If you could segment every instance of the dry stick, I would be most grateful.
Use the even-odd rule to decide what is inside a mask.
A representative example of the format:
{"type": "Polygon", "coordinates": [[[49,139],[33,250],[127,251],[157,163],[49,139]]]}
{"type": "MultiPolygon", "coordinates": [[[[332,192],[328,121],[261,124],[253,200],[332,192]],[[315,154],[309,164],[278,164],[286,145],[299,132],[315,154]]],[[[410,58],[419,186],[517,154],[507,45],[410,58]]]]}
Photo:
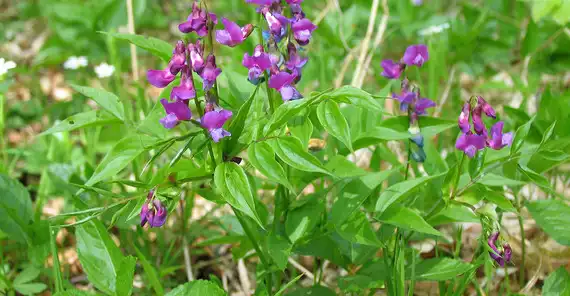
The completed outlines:
{"type": "MultiPolygon", "coordinates": [[[[130,45],[131,61],[133,79],[134,81],[138,81],[138,62],[136,46],[133,44],[130,45]]],[[[131,0],[126,0],[127,11],[128,17],[128,30],[129,34],[135,34],[134,16],[133,9],[133,1],[131,0]]]]}
{"type": "Polygon", "coordinates": [[[323,11],[316,17],[315,22],[314,24],[317,25],[324,19],[330,10],[334,7],[334,3],[330,2],[328,2],[327,5],[323,11]]]}
{"type": "Polygon", "coordinates": [[[349,67],[354,59],[356,53],[360,47],[358,46],[350,50],[349,54],[345,57],[341,70],[336,80],[335,81],[335,88],[338,88],[343,84],[344,78],[349,67]]]}
{"type": "Polygon", "coordinates": [[[365,78],[372,59],[377,48],[378,48],[382,41],[386,30],[389,17],[389,10],[387,0],[382,0],[383,15],[378,27],[376,35],[374,39],[372,49],[370,50],[368,55],[361,70],[358,74],[356,87],[362,87],[365,78]]]}
{"type": "Polygon", "coordinates": [[[178,208],[178,214],[180,215],[183,225],[183,251],[185,267],[186,272],[188,281],[193,281],[194,279],[192,270],[191,257],[190,258],[189,244],[186,237],[185,232],[186,225],[187,221],[186,221],[184,212],[185,202],[185,191],[182,191],[181,196],[181,202],[178,208]]]}
{"type": "MultiPolygon", "coordinates": [[[[310,279],[314,281],[315,277],[312,272],[311,272],[299,263],[293,259],[289,257],[288,261],[289,263],[302,272],[310,279]]],[[[322,282],[321,285],[328,287],[328,286],[326,283],[322,282]]]]}
{"type": "Polygon", "coordinates": [[[456,65],[453,65],[450,71],[447,83],[443,93],[440,101],[436,108],[436,110],[434,113],[434,117],[439,117],[442,111],[442,109],[448,98],[450,93],[450,91],[454,81],[456,69],[456,65]]]}
{"type": "Polygon", "coordinates": [[[242,289],[245,294],[245,295],[249,295],[251,292],[251,282],[250,282],[247,269],[245,265],[244,259],[243,258],[238,260],[237,268],[238,270],[238,277],[240,281],[242,289]]]}
{"type": "Polygon", "coordinates": [[[350,48],[346,40],[346,38],[343,31],[344,25],[344,15],[341,8],[339,3],[338,0],[330,0],[334,2],[333,3],[339,15],[339,27],[338,25],[339,31],[339,35],[342,43],[346,51],[350,51],[350,48]]]}
{"type": "Polygon", "coordinates": [[[351,85],[357,87],[358,78],[363,67],[366,57],[367,52],[372,35],[373,31],[378,8],[379,6],[379,0],[374,0],[371,7],[369,21],[366,34],[361,44],[361,51],[359,56],[356,70],[352,80],[351,85]]]}

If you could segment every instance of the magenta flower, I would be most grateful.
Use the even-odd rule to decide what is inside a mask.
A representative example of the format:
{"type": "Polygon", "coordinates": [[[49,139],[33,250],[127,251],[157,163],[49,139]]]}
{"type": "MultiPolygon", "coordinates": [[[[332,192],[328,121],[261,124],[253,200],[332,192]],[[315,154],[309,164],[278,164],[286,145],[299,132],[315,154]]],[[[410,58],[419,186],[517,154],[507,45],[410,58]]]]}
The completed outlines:
{"type": "Polygon", "coordinates": [[[294,86],[292,85],[296,79],[296,75],[285,72],[280,72],[272,76],[269,80],[269,87],[275,89],[279,91],[282,97],[283,101],[287,101],[294,100],[302,98],[302,96],[294,86]]]}
{"type": "Polygon", "coordinates": [[[487,116],[491,118],[496,119],[496,115],[495,111],[490,104],[487,103],[481,96],[477,96],[477,103],[480,107],[481,105],[482,110],[487,116]]]}
{"type": "Polygon", "coordinates": [[[411,92],[405,89],[402,89],[402,95],[393,94],[393,97],[400,102],[400,107],[401,111],[407,111],[410,104],[414,104],[414,113],[417,115],[423,115],[427,114],[426,109],[431,108],[436,106],[436,103],[431,100],[427,98],[419,98],[419,93],[415,92],[411,92]]]}
{"type": "Polygon", "coordinates": [[[304,1],[302,0],[286,0],[286,1],[289,5],[293,4],[297,4],[299,5],[304,1]]]}
{"type": "Polygon", "coordinates": [[[484,149],[486,146],[486,135],[473,134],[470,132],[462,134],[457,140],[456,143],[456,149],[462,150],[467,156],[471,158],[480,150],[484,149]]]}
{"type": "Polygon", "coordinates": [[[465,103],[463,107],[462,111],[459,117],[458,122],[459,127],[463,133],[466,133],[470,131],[470,122],[469,124],[470,110],[471,106],[469,103],[465,103]]]}
{"type": "Polygon", "coordinates": [[[147,79],[151,85],[152,85],[159,88],[163,88],[167,86],[174,80],[176,76],[171,73],[169,69],[161,70],[154,70],[152,69],[147,71],[147,79]]]}
{"type": "Polygon", "coordinates": [[[504,267],[506,263],[510,262],[512,254],[512,249],[508,243],[504,243],[501,250],[499,250],[496,244],[499,236],[499,232],[497,232],[488,237],[488,246],[495,252],[489,252],[490,257],[496,262],[499,266],[504,267]]]}
{"type": "Polygon", "coordinates": [[[262,6],[270,6],[274,3],[281,1],[279,0],[246,0],[246,3],[256,4],[262,6]]]}
{"type": "Polygon", "coordinates": [[[301,70],[306,64],[308,60],[307,58],[303,58],[298,55],[296,46],[292,43],[289,43],[287,47],[288,51],[288,60],[285,65],[287,69],[297,76],[297,79],[300,79],[301,74],[301,70]]]}
{"type": "Polygon", "coordinates": [[[287,24],[291,21],[277,12],[272,13],[268,8],[263,8],[262,12],[268,24],[271,33],[275,38],[278,43],[285,35],[287,24]]]}
{"type": "Polygon", "coordinates": [[[510,132],[503,134],[503,130],[504,122],[500,121],[492,126],[491,131],[491,138],[487,138],[487,146],[495,150],[499,150],[503,148],[512,144],[513,138],[513,134],[514,133],[510,132]]]}
{"type": "Polygon", "coordinates": [[[223,129],[223,125],[224,125],[226,121],[232,117],[232,112],[228,110],[218,109],[220,110],[213,110],[208,112],[202,117],[201,122],[202,126],[207,129],[214,142],[219,142],[222,138],[226,137],[231,136],[231,133],[223,129]]]}
{"type": "Polygon", "coordinates": [[[384,60],[381,62],[381,66],[383,69],[383,73],[382,71],[381,75],[389,79],[399,79],[402,73],[405,68],[405,64],[397,63],[392,60],[386,59],[388,60],[384,60]]]}
{"type": "Polygon", "coordinates": [[[160,227],[165,224],[168,212],[167,209],[161,202],[158,198],[153,198],[154,194],[154,190],[151,190],[148,195],[146,201],[141,208],[140,216],[141,220],[141,227],[148,223],[150,227],[160,227]]]}
{"type": "Polygon", "coordinates": [[[305,14],[302,9],[300,5],[300,4],[291,3],[290,6],[291,12],[293,16],[294,17],[300,19],[304,18],[305,16],[305,14]]]}
{"type": "Polygon", "coordinates": [[[235,23],[225,18],[222,18],[222,22],[226,30],[216,30],[216,41],[221,44],[233,47],[242,43],[251,33],[253,29],[253,25],[249,24],[243,27],[241,27],[235,23]]]}
{"type": "Polygon", "coordinates": [[[292,31],[295,39],[299,45],[303,46],[308,44],[311,38],[313,31],[318,28],[310,20],[306,18],[302,18],[293,22],[291,26],[292,31]]]}
{"type": "Polygon", "coordinates": [[[420,67],[429,59],[429,55],[428,51],[427,46],[423,45],[419,44],[421,45],[412,45],[407,48],[402,59],[402,60],[406,65],[410,66],[414,65],[420,67]]]}
{"type": "Polygon", "coordinates": [[[247,53],[245,53],[242,62],[243,66],[249,69],[248,76],[248,80],[256,86],[260,81],[260,79],[264,71],[270,68],[272,63],[269,54],[265,53],[262,45],[257,45],[254,50],[253,56],[251,56],[247,53]]]}
{"type": "Polygon", "coordinates": [[[159,88],[163,88],[169,85],[175,78],[178,73],[183,68],[186,61],[186,49],[183,41],[178,41],[173,53],[173,55],[166,69],[162,70],[157,70],[151,69],[147,71],[147,81],[154,86],[159,88]]]}
{"type": "Polygon", "coordinates": [[[211,54],[207,57],[206,63],[203,69],[199,74],[200,76],[203,80],[203,87],[204,91],[208,91],[211,89],[215,82],[218,76],[221,74],[222,70],[216,66],[215,56],[211,54]]]}
{"type": "Polygon", "coordinates": [[[171,99],[187,101],[191,99],[196,97],[196,93],[193,81],[192,70],[189,66],[185,66],[182,72],[181,80],[180,81],[180,85],[173,88],[170,97],[171,99]]]}
{"type": "Polygon", "coordinates": [[[166,111],[166,116],[160,119],[160,123],[167,129],[171,129],[177,125],[181,121],[186,121],[191,119],[191,111],[188,106],[187,101],[181,100],[174,100],[173,102],[169,102],[165,99],[161,99],[161,103],[166,111]]]}
{"type": "Polygon", "coordinates": [[[192,68],[196,73],[200,73],[203,69],[205,64],[203,56],[203,48],[201,43],[198,39],[195,44],[191,43],[188,46],[188,50],[190,54],[190,59],[192,68]]]}
{"type": "Polygon", "coordinates": [[[188,17],[186,22],[180,24],[178,27],[181,32],[184,33],[196,32],[201,37],[208,35],[208,18],[215,24],[217,24],[217,18],[215,14],[211,13],[207,14],[205,10],[199,9],[198,2],[194,2],[193,5],[191,14],[188,17]]]}

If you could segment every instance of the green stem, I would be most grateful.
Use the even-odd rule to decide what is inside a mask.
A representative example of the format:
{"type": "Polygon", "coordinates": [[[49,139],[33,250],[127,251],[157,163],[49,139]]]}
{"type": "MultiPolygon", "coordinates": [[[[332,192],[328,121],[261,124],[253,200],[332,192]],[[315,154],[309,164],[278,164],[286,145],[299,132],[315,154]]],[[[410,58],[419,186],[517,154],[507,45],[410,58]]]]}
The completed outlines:
{"type": "Polygon", "coordinates": [[[452,183],[452,188],[450,194],[450,200],[453,200],[456,196],[455,192],[457,189],[458,184],[461,176],[464,163],[465,159],[465,154],[462,154],[462,155],[458,168],[457,174],[455,178],[453,185],[452,183]]]}
{"type": "Polygon", "coordinates": [[[517,214],[519,225],[521,237],[521,266],[519,276],[519,283],[521,287],[524,287],[525,279],[525,261],[526,253],[525,238],[524,223],[523,218],[521,212],[522,205],[519,198],[518,194],[514,194],[515,201],[517,209],[517,214]]]}

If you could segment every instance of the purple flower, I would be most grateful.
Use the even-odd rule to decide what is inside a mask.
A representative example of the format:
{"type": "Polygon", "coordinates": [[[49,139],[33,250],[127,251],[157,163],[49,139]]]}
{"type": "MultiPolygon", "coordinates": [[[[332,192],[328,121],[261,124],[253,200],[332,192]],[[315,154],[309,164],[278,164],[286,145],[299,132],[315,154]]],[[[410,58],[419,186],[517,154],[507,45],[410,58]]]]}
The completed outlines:
{"type": "Polygon", "coordinates": [[[176,75],[184,66],[186,62],[186,47],[183,41],[179,40],[176,45],[174,50],[173,51],[173,55],[169,63],[168,68],[172,74],[176,75]]]}
{"type": "Polygon", "coordinates": [[[262,6],[270,6],[274,3],[280,0],[246,0],[246,3],[250,3],[255,4],[262,6]]]}
{"type": "Polygon", "coordinates": [[[199,9],[198,2],[194,2],[193,5],[191,14],[188,17],[186,22],[180,24],[178,27],[181,32],[184,33],[196,32],[200,36],[206,36],[208,33],[208,18],[215,24],[217,23],[217,18],[215,14],[211,13],[207,14],[205,10],[199,9]]]}
{"type": "Polygon", "coordinates": [[[165,206],[161,202],[158,198],[152,199],[153,191],[148,195],[152,197],[150,198],[147,197],[147,201],[142,206],[140,215],[141,221],[141,228],[148,222],[150,227],[161,227],[165,223],[167,216],[168,212],[165,206]]]}
{"type": "Polygon", "coordinates": [[[294,37],[298,44],[302,46],[307,45],[311,39],[312,33],[318,27],[313,24],[308,18],[303,18],[296,21],[295,20],[291,26],[294,37]]]}
{"type": "Polygon", "coordinates": [[[457,140],[455,145],[457,149],[462,150],[467,156],[471,158],[475,155],[477,151],[484,149],[486,146],[486,135],[481,135],[473,134],[470,132],[461,135],[457,140]]]}
{"type": "Polygon", "coordinates": [[[486,132],[486,127],[482,119],[482,107],[483,106],[479,105],[472,110],[472,120],[474,127],[475,132],[480,135],[486,132]]]}
{"type": "Polygon", "coordinates": [[[298,5],[302,3],[304,1],[302,0],[286,0],[286,1],[289,5],[294,4],[298,4],[298,5]]]}
{"type": "Polygon", "coordinates": [[[272,64],[269,54],[265,53],[262,45],[257,45],[254,50],[253,56],[251,56],[247,53],[245,53],[242,62],[243,66],[249,69],[248,80],[252,83],[256,85],[260,82],[260,78],[265,70],[269,69],[272,64]]]}
{"type": "Polygon", "coordinates": [[[271,13],[268,8],[263,8],[262,12],[268,24],[271,33],[278,42],[285,36],[287,24],[291,21],[277,12],[271,13]]]}
{"type": "Polygon", "coordinates": [[[291,11],[293,16],[296,18],[297,18],[301,19],[305,17],[305,14],[302,9],[300,5],[301,4],[297,4],[291,3],[290,6],[291,11]]]}
{"type": "Polygon", "coordinates": [[[288,51],[288,60],[285,65],[288,70],[292,71],[297,77],[297,79],[300,79],[301,75],[301,69],[304,67],[308,60],[307,58],[303,58],[298,55],[296,46],[292,43],[289,43],[287,47],[288,51]]]}
{"type": "Polygon", "coordinates": [[[268,83],[270,88],[278,90],[281,94],[283,101],[287,101],[294,100],[302,98],[302,95],[298,91],[293,85],[295,78],[296,80],[296,75],[285,72],[279,72],[279,73],[272,75],[268,83]]]}
{"type": "Polygon", "coordinates": [[[490,256],[499,266],[504,267],[506,262],[510,262],[510,261],[512,254],[512,250],[509,244],[508,243],[504,243],[500,252],[498,248],[497,247],[497,241],[499,236],[499,232],[497,232],[488,237],[488,246],[494,251],[489,253],[490,256]]]}
{"type": "Polygon", "coordinates": [[[459,117],[458,122],[459,127],[463,133],[466,133],[470,131],[470,122],[469,124],[470,110],[471,106],[469,103],[465,103],[463,107],[462,111],[459,117]]]}
{"type": "Polygon", "coordinates": [[[227,131],[222,128],[225,123],[228,119],[232,117],[232,112],[228,110],[219,109],[221,110],[213,110],[208,112],[202,117],[201,122],[202,126],[207,129],[211,136],[214,142],[219,142],[222,138],[227,137],[232,135],[227,131]]]}
{"type": "Polygon", "coordinates": [[[209,91],[215,82],[218,76],[221,74],[222,70],[216,66],[215,56],[211,54],[207,57],[206,63],[203,69],[199,74],[202,79],[203,79],[203,87],[204,91],[209,91]]]}
{"type": "Polygon", "coordinates": [[[181,121],[191,120],[191,111],[188,106],[187,101],[181,100],[176,100],[172,102],[169,102],[165,99],[161,99],[161,103],[166,111],[166,116],[159,121],[165,128],[170,129],[174,127],[181,121]]]}
{"type": "Polygon", "coordinates": [[[426,110],[424,109],[435,107],[436,105],[436,103],[431,100],[427,98],[421,98],[416,102],[415,109],[416,114],[420,115],[424,115],[427,114],[426,110]]]}
{"type": "Polygon", "coordinates": [[[201,73],[204,67],[205,61],[204,63],[203,52],[203,48],[199,39],[198,41],[197,39],[196,44],[190,43],[188,46],[189,55],[192,68],[196,73],[201,73]]]}
{"type": "Polygon", "coordinates": [[[233,47],[242,43],[251,33],[254,27],[250,24],[240,28],[240,26],[233,22],[225,18],[222,18],[222,22],[226,30],[216,30],[216,41],[221,44],[233,47]]]}
{"type": "Polygon", "coordinates": [[[189,66],[185,66],[182,72],[181,80],[180,81],[180,85],[173,88],[170,97],[171,99],[187,101],[191,99],[196,97],[196,93],[193,81],[192,70],[189,66]]]}
{"type": "Polygon", "coordinates": [[[429,58],[429,56],[427,46],[423,45],[419,44],[421,45],[415,45],[409,46],[406,50],[402,59],[402,60],[406,65],[410,66],[415,65],[419,67],[421,67],[429,58]]]}
{"type": "Polygon", "coordinates": [[[423,115],[427,114],[426,109],[431,108],[436,106],[436,103],[431,100],[427,98],[419,98],[419,92],[409,92],[402,88],[402,95],[392,94],[393,97],[400,102],[400,107],[401,111],[407,111],[409,105],[413,104],[414,108],[414,113],[417,115],[423,115]]]}
{"type": "Polygon", "coordinates": [[[161,70],[152,70],[152,69],[147,71],[147,79],[151,85],[152,85],[159,88],[163,88],[167,86],[174,80],[176,76],[171,73],[169,69],[161,70]]]}
{"type": "Polygon", "coordinates": [[[512,142],[513,138],[513,133],[511,132],[503,134],[503,130],[504,122],[500,121],[491,127],[491,138],[487,140],[487,145],[491,148],[496,150],[500,150],[506,146],[510,146],[512,142]]]}
{"type": "Polygon", "coordinates": [[[389,79],[398,79],[405,68],[405,64],[397,63],[392,60],[386,59],[388,60],[384,60],[381,62],[381,66],[383,69],[383,73],[382,71],[381,75],[389,79]]]}
{"type": "Polygon", "coordinates": [[[477,104],[482,107],[482,111],[489,117],[496,119],[496,115],[495,111],[490,104],[487,103],[481,96],[477,96],[477,104]]]}
{"type": "Polygon", "coordinates": [[[147,81],[154,86],[159,88],[163,88],[169,85],[173,81],[180,70],[184,67],[186,60],[186,49],[183,41],[178,41],[173,53],[173,55],[166,69],[162,70],[156,70],[152,69],[147,71],[147,81]]]}

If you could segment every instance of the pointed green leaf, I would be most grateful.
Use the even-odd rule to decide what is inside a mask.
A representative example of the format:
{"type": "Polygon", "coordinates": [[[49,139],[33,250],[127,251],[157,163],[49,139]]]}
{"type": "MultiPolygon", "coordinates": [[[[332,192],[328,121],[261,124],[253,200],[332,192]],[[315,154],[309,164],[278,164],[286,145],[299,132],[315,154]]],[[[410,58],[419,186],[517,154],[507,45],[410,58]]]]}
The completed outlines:
{"type": "Polygon", "coordinates": [[[94,126],[105,125],[110,124],[121,123],[121,121],[116,118],[109,115],[105,112],[100,111],[96,110],[91,110],[93,111],[89,111],[75,114],[56,124],[46,131],[42,132],[39,136],[46,135],[66,131],[71,131],[76,129],[94,126]]]}
{"type": "Polygon", "coordinates": [[[513,154],[517,153],[521,149],[524,142],[536,117],[532,117],[531,120],[530,120],[518,128],[513,139],[512,145],[511,148],[511,154],[513,154]]]}
{"type": "Polygon", "coordinates": [[[155,295],[161,296],[164,295],[164,290],[161,283],[158,273],[155,268],[147,259],[141,251],[135,246],[135,250],[145,272],[145,276],[147,277],[154,291],[155,295]]]}
{"type": "Polygon", "coordinates": [[[570,296],[570,275],[563,265],[555,271],[550,274],[546,279],[542,288],[542,296],[570,296]]]}
{"type": "Polygon", "coordinates": [[[549,235],[560,244],[570,246],[570,233],[567,229],[570,224],[570,207],[564,202],[557,200],[539,200],[537,201],[529,202],[526,206],[538,225],[549,235]]]}
{"type": "Polygon", "coordinates": [[[29,226],[34,221],[32,209],[32,204],[28,190],[19,182],[6,175],[0,173],[0,191],[2,192],[2,196],[0,199],[0,230],[10,237],[10,239],[23,243],[30,242],[30,238],[28,234],[29,226]]]}
{"type": "Polygon", "coordinates": [[[343,114],[342,114],[338,105],[336,102],[329,100],[325,100],[318,105],[317,110],[317,115],[321,123],[327,132],[333,136],[338,139],[344,144],[352,151],[352,141],[350,133],[350,129],[347,121],[343,114]]]}
{"type": "Polygon", "coordinates": [[[162,59],[163,61],[167,62],[171,59],[174,47],[169,43],[159,39],[152,37],[148,37],[140,35],[130,34],[116,33],[112,33],[102,32],[102,33],[110,35],[115,38],[127,41],[143,49],[148,51],[152,54],[162,59]]]}
{"type": "Polygon", "coordinates": [[[266,125],[263,132],[264,136],[268,135],[272,132],[280,128],[282,128],[287,121],[310,105],[311,101],[310,98],[305,98],[296,100],[284,103],[277,108],[267,124],[266,125]]]}
{"type": "Polygon", "coordinates": [[[114,94],[105,90],[71,84],[71,87],[75,90],[92,99],[100,106],[107,111],[119,119],[123,121],[125,120],[125,114],[124,107],[122,103],[119,98],[114,94]]]}
{"type": "Polygon", "coordinates": [[[165,295],[168,296],[226,296],[227,294],[224,290],[214,283],[209,281],[203,280],[197,280],[180,285],[165,295]]]}
{"type": "Polygon", "coordinates": [[[302,148],[300,141],[298,139],[291,137],[284,137],[272,141],[275,151],[279,158],[292,167],[303,171],[330,174],[323,166],[317,158],[302,148]]]}
{"type": "MultiPolygon", "coordinates": [[[[447,258],[433,258],[422,261],[415,266],[415,275],[416,279],[420,280],[435,281],[443,281],[453,279],[467,272],[473,268],[473,266],[460,260],[458,260],[447,258]]],[[[408,273],[410,273],[411,269],[408,269],[408,273]]]]}
{"type": "Polygon", "coordinates": [[[395,202],[399,201],[403,199],[409,195],[412,191],[420,187],[426,183],[434,179],[441,177],[445,175],[445,173],[435,175],[422,177],[397,183],[389,187],[382,192],[377,202],[376,206],[375,211],[382,213],[391,205],[395,202]]]}
{"type": "Polygon", "coordinates": [[[248,158],[252,165],[270,180],[276,182],[285,186],[294,192],[294,189],[288,180],[284,170],[282,166],[278,163],[275,157],[275,153],[270,145],[264,142],[259,142],[251,145],[248,150],[248,158]]]}
{"type": "Polygon", "coordinates": [[[376,218],[378,220],[384,223],[411,230],[418,232],[423,233],[439,236],[443,236],[440,232],[427,223],[417,212],[409,208],[403,206],[397,205],[392,205],[376,218]]]}
{"type": "Polygon", "coordinates": [[[121,296],[129,296],[132,294],[133,282],[134,274],[137,261],[135,257],[128,256],[123,258],[119,267],[117,276],[116,281],[117,285],[116,290],[116,294],[114,295],[121,296]]]}

